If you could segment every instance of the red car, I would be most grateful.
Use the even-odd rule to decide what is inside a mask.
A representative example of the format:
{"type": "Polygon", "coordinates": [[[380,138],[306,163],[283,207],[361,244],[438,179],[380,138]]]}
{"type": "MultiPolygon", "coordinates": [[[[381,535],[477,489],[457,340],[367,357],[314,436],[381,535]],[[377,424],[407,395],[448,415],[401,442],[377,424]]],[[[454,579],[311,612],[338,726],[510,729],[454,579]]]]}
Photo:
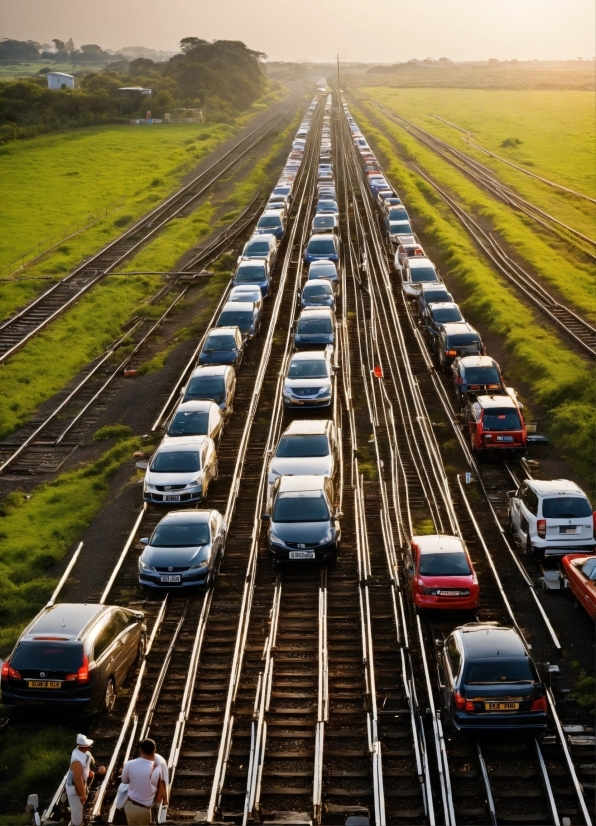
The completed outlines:
{"type": "Polygon", "coordinates": [[[580,604],[585,609],[592,619],[596,620],[596,556],[583,554],[568,554],[561,559],[563,568],[571,590],[580,604]]]}
{"type": "Polygon", "coordinates": [[[509,394],[495,394],[493,395],[479,395],[475,398],[469,400],[464,409],[464,416],[469,435],[472,450],[476,453],[499,450],[515,450],[522,453],[525,449],[527,442],[527,432],[520,405],[509,394]]]}
{"type": "Polygon", "coordinates": [[[412,537],[411,545],[406,554],[406,574],[412,599],[416,607],[424,609],[459,610],[475,610],[479,603],[479,585],[472,563],[465,545],[460,538],[446,535],[426,535],[412,537]]]}

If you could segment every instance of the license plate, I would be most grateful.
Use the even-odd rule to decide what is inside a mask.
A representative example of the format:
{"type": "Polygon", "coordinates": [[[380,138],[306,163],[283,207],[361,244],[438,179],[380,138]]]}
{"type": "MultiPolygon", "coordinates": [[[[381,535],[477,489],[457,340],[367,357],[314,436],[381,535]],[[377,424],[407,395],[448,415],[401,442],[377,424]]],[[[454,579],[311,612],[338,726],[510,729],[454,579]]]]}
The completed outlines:
{"type": "Polygon", "coordinates": [[[560,526],[559,529],[560,534],[575,534],[578,532],[576,527],[560,526]]]}
{"type": "Polygon", "coordinates": [[[181,576],[179,575],[162,575],[159,580],[163,583],[177,583],[181,582],[181,576]]]}
{"type": "Polygon", "coordinates": [[[36,680],[32,680],[28,681],[28,688],[41,689],[61,689],[62,683],[58,681],[36,680]]]}
{"type": "Polygon", "coordinates": [[[497,436],[497,441],[506,442],[513,442],[514,438],[511,436],[497,436]]]}
{"type": "Polygon", "coordinates": [[[289,551],[289,559],[315,559],[315,551],[289,551]]]}
{"type": "Polygon", "coordinates": [[[459,591],[440,590],[436,593],[441,596],[459,596],[459,591]]]}
{"type": "Polygon", "coordinates": [[[514,711],[519,709],[519,703],[515,702],[486,702],[485,705],[485,711],[514,711]]]}
{"type": "Polygon", "coordinates": [[[179,502],[180,500],[180,495],[164,495],[164,500],[168,502],[179,502]]]}

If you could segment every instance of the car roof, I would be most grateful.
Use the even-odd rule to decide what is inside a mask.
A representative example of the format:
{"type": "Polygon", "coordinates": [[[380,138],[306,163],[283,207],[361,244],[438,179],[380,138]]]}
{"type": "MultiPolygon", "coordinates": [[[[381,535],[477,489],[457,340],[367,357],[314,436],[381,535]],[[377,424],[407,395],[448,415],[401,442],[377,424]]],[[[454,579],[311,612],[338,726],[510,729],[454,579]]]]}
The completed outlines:
{"type": "MultiPolygon", "coordinates": [[[[249,260],[244,259],[239,263],[238,268],[247,267],[253,267],[256,265],[260,264],[264,267],[266,264],[267,258],[262,258],[256,257],[249,260]]],[[[261,238],[267,234],[262,234],[261,238]]]]}
{"type": "MultiPolygon", "coordinates": [[[[267,217],[275,217],[279,218],[279,210],[265,209],[261,215],[260,218],[267,217]]],[[[262,233],[265,234],[267,233],[262,233]]]]}
{"type": "Polygon", "coordinates": [[[331,423],[328,419],[318,420],[306,419],[304,420],[294,420],[286,429],[284,435],[307,435],[325,434],[331,423]]]}
{"type": "Polygon", "coordinates": [[[324,490],[325,477],[320,475],[299,475],[295,476],[282,476],[278,492],[315,491],[324,490]]]}
{"type": "Polygon", "coordinates": [[[327,285],[331,291],[332,289],[331,281],[328,279],[322,278],[311,281],[308,281],[304,284],[303,293],[307,288],[312,289],[320,287],[322,284],[323,286],[327,285]]]}
{"type": "Polygon", "coordinates": [[[449,322],[444,324],[443,328],[448,335],[456,334],[461,333],[471,333],[479,335],[475,329],[471,325],[464,321],[459,322],[449,322]]]}
{"type": "Polygon", "coordinates": [[[459,309],[458,305],[454,302],[432,302],[432,301],[428,303],[428,306],[431,311],[436,309],[447,308],[455,308],[459,309]]]}
{"type": "Polygon", "coordinates": [[[332,316],[334,311],[329,307],[304,307],[301,312],[301,316],[305,315],[314,316],[312,315],[327,316],[332,316]]]}
{"type": "Polygon", "coordinates": [[[44,609],[26,630],[21,639],[34,638],[41,635],[50,634],[71,639],[79,637],[86,627],[109,607],[95,603],[60,603],[44,609]]]}
{"type": "Polygon", "coordinates": [[[258,241],[268,240],[271,241],[272,239],[275,240],[275,236],[271,233],[263,233],[257,234],[252,236],[247,243],[248,244],[258,241]]]}
{"type": "MultiPolygon", "coordinates": [[[[229,332],[234,333],[240,329],[235,325],[227,325],[223,326],[215,327],[208,331],[208,336],[211,336],[213,334],[218,334],[222,332],[229,332]]],[[[246,304],[251,307],[253,306],[253,302],[227,302],[223,309],[228,308],[230,309],[235,308],[242,307],[246,304]]]]}
{"type": "Polygon", "coordinates": [[[334,214],[330,213],[316,213],[314,217],[314,219],[334,220],[338,220],[334,214]]]}
{"type": "Polygon", "coordinates": [[[527,657],[527,653],[521,640],[514,628],[472,623],[456,629],[460,632],[460,638],[469,659],[485,659],[499,656],[508,658],[527,657]]]}
{"type": "Polygon", "coordinates": [[[432,261],[426,256],[416,257],[408,260],[408,266],[412,269],[430,266],[435,267],[432,261]]]}
{"type": "Polygon", "coordinates": [[[241,283],[243,284],[236,285],[230,290],[230,295],[234,294],[238,295],[244,293],[258,293],[261,295],[260,287],[256,284],[246,283],[241,283]]]}
{"type": "MultiPolygon", "coordinates": [[[[440,282],[428,282],[422,284],[421,292],[434,291],[438,291],[440,290],[449,293],[449,291],[447,287],[444,283],[440,282]]],[[[440,303],[439,301],[434,303],[440,303]]]]}
{"type": "Polygon", "coordinates": [[[498,366],[496,362],[491,357],[487,356],[465,356],[460,359],[460,363],[465,367],[489,367],[498,366]]]}
{"type": "Polygon", "coordinates": [[[203,435],[195,435],[191,436],[186,436],[178,437],[174,440],[169,439],[159,445],[156,452],[181,451],[190,451],[199,449],[207,441],[211,441],[210,437],[203,435]]]}
{"type": "MultiPolygon", "coordinates": [[[[222,313],[227,310],[232,311],[232,310],[237,311],[251,311],[254,307],[254,302],[226,302],[222,309],[222,313]]],[[[225,329],[227,328],[218,327],[217,330],[225,329]]],[[[229,327],[229,329],[234,329],[234,327],[229,327]]]]}
{"type": "Polygon", "coordinates": [[[483,409],[497,408],[501,408],[505,407],[517,410],[518,406],[510,396],[505,394],[499,394],[497,395],[477,395],[476,400],[483,409]]]}
{"type": "Polygon", "coordinates": [[[526,480],[528,485],[532,487],[537,493],[544,494],[553,494],[566,495],[571,493],[586,496],[583,490],[577,484],[572,481],[563,479],[549,480],[526,480]]]}
{"type": "Polygon", "coordinates": [[[198,523],[206,523],[213,512],[213,509],[189,509],[187,510],[180,510],[172,511],[163,517],[159,524],[166,522],[179,524],[198,523]]]}
{"type": "MultiPolygon", "coordinates": [[[[320,259],[310,263],[309,267],[309,271],[319,269],[332,269],[337,273],[337,268],[335,262],[331,261],[328,259],[320,259]]],[[[322,232],[319,236],[320,237],[324,235],[322,232]]]]}
{"type": "MultiPolygon", "coordinates": [[[[206,365],[195,368],[190,378],[205,376],[225,375],[226,371],[233,369],[230,365],[206,365]]],[[[216,329],[222,330],[229,329],[223,327],[216,329]]],[[[230,329],[239,329],[234,327],[230,329]]]]}
{"type": "Polygon", "coordinates": [[[295,361],[319,359],[327,359],[329,356],[327,350],[307,350],[294,353],[291,360],[293,362],[295,361]]]}
{"type": "Polygon", "coordinates": [[[465,549],[462,540],[458,537],[446,535],[422,535],[412,537],[412,543],[417,545],[421,554],[434,553],[442,552],[443,553],[454,553],[461,552],[465,549]]]}
{"type": "Polygon", "coordinates": [[[318,233],[312,235],[309,239],[309,244],[311,240],[326,240],[324,239],[331,240],[335,245],[336,239],[336,235],[329,233],[318,233]]]}
{"type": "Polygon", "coordinates": [[[208,412],[213,408],[219,412],[219,406],[212,400],[188,400],[190,401],[183,402],[176,408],[176,412],[193,412],[204,411],[208,412]]]}

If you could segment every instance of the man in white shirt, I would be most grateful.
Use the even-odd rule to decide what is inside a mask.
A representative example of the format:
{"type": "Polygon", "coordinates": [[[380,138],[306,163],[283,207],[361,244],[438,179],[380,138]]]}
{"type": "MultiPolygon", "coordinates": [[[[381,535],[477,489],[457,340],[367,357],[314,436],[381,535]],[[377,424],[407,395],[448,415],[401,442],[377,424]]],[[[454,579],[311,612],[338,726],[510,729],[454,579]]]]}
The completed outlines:
{"type": "MultiPolygon", "coordinates": [[[[71,812],[71,820],[72,826],[80,826],[83,822],[83,809],[87,796],[87,782],[94,777],[94,773],[91,769],[92,756],[89,750],[94,741],[79,733],[76,739],[77,747],[72,751],[70,762],[70,769],[67,776],[66,785],[66,791],[71,812]]],[[[103,775],[106,771],[105,766],[100,766],[96,774],[103,775]]]]}
{"type": "Polygon", "coordinates": [[[134,760],[129,760],[124,767],[121,779],[122,783],[128,784],[128,798],[124,806],[128,826],[144,826],[151,823],[151,811],[161,780],[164,780],[162,765],[163,758],[156,759],[155,750],[156,746],[153,740],[146,738],[139,745],[140,756],[134,760]]]}

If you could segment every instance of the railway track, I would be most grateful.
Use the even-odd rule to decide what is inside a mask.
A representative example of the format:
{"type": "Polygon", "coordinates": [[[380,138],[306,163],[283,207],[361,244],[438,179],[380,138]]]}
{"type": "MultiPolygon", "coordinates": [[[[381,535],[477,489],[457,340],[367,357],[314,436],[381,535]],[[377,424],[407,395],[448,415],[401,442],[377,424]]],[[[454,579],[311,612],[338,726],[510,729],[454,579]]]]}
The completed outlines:
{"type": "Polygon", "coordinates": [[[45,327],[77,301],[105,276],[116,269],[150,239],[158,233],[174,218],[185,215],[194,208],[196,201],[282,123],[297,107],[301,95],[296,92],[276,110],[275,114],[239,141],[190,182],[140,220],[130,229],[64,278],[56,283],[16,314],[0,323],[0,364],[4,363],[45,327]]]}

